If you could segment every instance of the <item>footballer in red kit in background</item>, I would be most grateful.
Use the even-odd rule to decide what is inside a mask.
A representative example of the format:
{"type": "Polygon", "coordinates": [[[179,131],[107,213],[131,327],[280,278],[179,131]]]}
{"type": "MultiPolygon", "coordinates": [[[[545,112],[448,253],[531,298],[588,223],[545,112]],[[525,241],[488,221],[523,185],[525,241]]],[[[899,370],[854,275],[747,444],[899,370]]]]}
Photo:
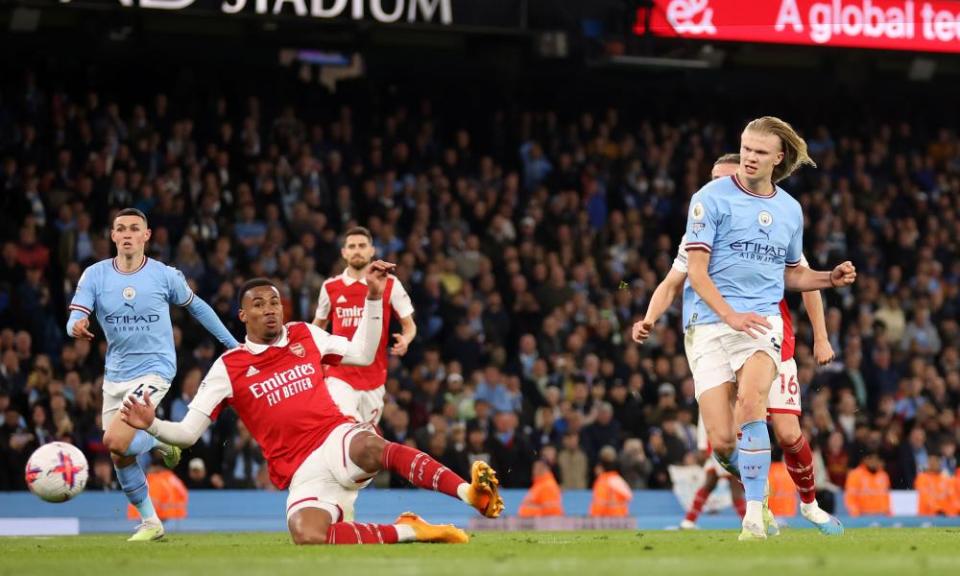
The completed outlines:
{"type": "Polygon", "coordinates": [[[279,289],[268,279],[251,279],[241,288],[240,318],[247,330],[245,344],[220,356],[205,377],[182,422],[158,420],[147,393],[142,402],[131,396],[120,411],[123,422],[184,448],[195,443],[227,404],[233,407],[263,451],[273,484],[288,491],[287,522],[293,541],[298,544],[339,544],[421,542],[466,543],[468,534],[451,525],[430,525],[414,514],[407,512],[390,525],[353,523],[351,507],[358,491],[381,470],[390,470],[419,487],[456,497],[490,518],[498,516],[504,507],[494,470],[481,460],[473,463],[471,483],[464,480],[426,454],[408,446],[385,441],[370,424],[341,413],[327,389],[322,372],[324,366],[371,364],[381,338],[383,289],[392,265],[378,261],[367,268],[365,275],[369,288],[362,317],[352,339],[334,335],[308,323],[294,322],[284,325],[279,289]]]}
{"type": "MultiPolygon", "coordinates": [[[[331,365],[324,368],[328,388],[334,400],[345,414],[352,416],[361,422],[379,423],[384,405],[384,386],[387,374],[387,348],[391,340],[389,328],[394,313],[398,319],[403,331],[393,335],[389,353],[403,356],[417,332],[413,317],[414,310],[410,298],[397,278],[389,274],[383,290],[383,329],[374,362],[368,366],[331,365]]],[[[375,252],[370,231],[363,227],[353,227],[345,233],[341,255],[348,265],[343,273],[326,281],[321,288],[313,324],[328,330],[333,334],[350,338],[355,333],[361,317],[368,289],[364,274],[371,264],[375,252]]]]}

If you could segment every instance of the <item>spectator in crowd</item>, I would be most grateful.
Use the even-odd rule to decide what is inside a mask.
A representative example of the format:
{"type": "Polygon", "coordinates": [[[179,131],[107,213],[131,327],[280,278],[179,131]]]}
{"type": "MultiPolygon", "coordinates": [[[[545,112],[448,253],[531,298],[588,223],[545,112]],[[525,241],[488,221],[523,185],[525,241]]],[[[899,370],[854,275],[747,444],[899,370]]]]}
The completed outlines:
{"type": "Polygon", "coordinates": [[[595,462],[601,448],[605,446],[619,447],[620,441],[620,424],[614,418],[613,406],[607,402],[598,403],[597,417],[592,423],[584,427],[581,433],[581,443],[590,461],[595,462]]]}
{"type": "Polygon", "coordinates": [[[112,461],[107,457],[102,456],[97,458],[92,462],[86,490],[103,491],[111,491],[120,489],[118,482],[114,478],[112,461]]]}
{"type": "Polygon", "coordinates": [[[236,425],[237,431],[226,451],[223,469],[225,486],[229,488],[255,488],[257,474],[265,462],[257,444],[243,423],[238,421],[236,425]]]}
{"type": "Polygon", "coordinates": [[[516,413],[511,411],[501,411],[494,416],[494,428],[488,440],[489,451],[491,455],[491,465],[497,470],[503,470],[499,474],[501,486],[508,488],[517,488],[529,486],[531,482],[530,474],[534,457],[532,448],[518,427],[518,418],[516,413]]]}
{"type": "Polygon", "coordinates": [[[188,474],[184,484],[191,490],[196,489],[206,489],[221,488],[225,485],[220,481],[215,483],[213,478],[207,476],[207,470],[203,460],[199,458],[193,458],[189,460],[188,469],[188,474]]]}
{"type": "Polygon", "coordinates": [[[580,447],[578,434],[574,432],[569,432],[562,437],[562,447],[557,456],[558,466],[560,470],[561,485],[564,490],[578,490],[587,488],[588,484],[589,461],[587,455],[580,447]]]}
{"type": "Polygon", "coordinates": [[[637,490],[646,489],[652,468],[652,464],[646,457],[644,450],[642,441],[637,438],[629,438],[624,443],[622,452],[620,458],[620,471],[624,479],[633,490],[637,490]]]}
{"type": "Polygon", "coordinates": [[[909,434],[907,443],[902,445],[900,451],[899,474],[893,479],[893,487],[899,489],[909,489],[915,485],[915,477],[922,471],[927,469],[927,463],[929,456],[926,446],[926,433],[924,429],[919,427],[914,427],[909,434]]]}

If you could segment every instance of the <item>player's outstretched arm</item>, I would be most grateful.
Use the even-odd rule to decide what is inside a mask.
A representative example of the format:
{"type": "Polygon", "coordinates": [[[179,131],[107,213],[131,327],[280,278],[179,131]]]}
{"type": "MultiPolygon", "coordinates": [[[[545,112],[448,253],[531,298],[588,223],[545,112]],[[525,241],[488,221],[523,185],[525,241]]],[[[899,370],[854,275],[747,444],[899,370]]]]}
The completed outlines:
{"type": "Polygon", "coordinates": [[[146,431],[163,442],[185,448],[193,445],[210,425],[211,421],[208,417],[197,409],[191,408],[181,422],[173,422],[157,419],[155,413],[155,407],[150,400],[150,395],[148,391],[144,395],[142,403],[132,396],[125,400],[120,410],[121,420],[132,427],[146,431]]]}
{"type": "Polygon", "coordinates": [[[851,285],[855,282],[857,274],[854,266],[851,262],[847,261],[835,267],[832,271],[815,271],[800,265],[785,268],[784,277],[785,285],[788,290],[805,292],[833,288],[838,288],[851,285]]]}
{"type": "Polygon", "coordinates": [[[741,313],[734,310],[726,301],[710,277],[708,272],[710,253],[704,250],[697,249],[693,250],[689,250],[688,261],[689,268],[688,277],[693,288],[697,293],[716,313],[725,323],[735,330],[744,332],[754,338],[766,333],[766,329],[772,328],[769,322],[762,316],[753,312],[741,313]]]}
{"type": "Polygon", "coordinates": [[[820,291],[809,291],[802,293],[802,297],[805,308],[813,329],[814,347],[814,355],[818,364],[822,366],[827,364],[834,359],[835,354],[829,339],[826,326],[823,301],[820,291]]]}
{"type": "Polygon", "coordinates": [[[390,349],[391,354],[399,356],[405,355],[411,342],[415,339],[417,332],[417,327],[412,315],[410,315],[399,319],[402,329],[401,333],[392,335],[395,341],[394,345],[390,349]]]}
{"type": "Polygon", "coordinates": [[[209,305],[201,299],[196,296],[183,274],[175,268],[167,266],[165,271],[168,288],[168,301],[186,309],[206,330],[214,336],[228,349],[236,348],[239,344],[209,305]]]}
{"type": "Polygon", "coordinates": [[[664,280],[659,284],[652,295],[648,308],[643,319],[633,324],[632,337],[636,343],[643,343],[649,338],[652,328],[680,293],[687,275],[675,269],[671,268],[664,280]]]}
{"type": "Polygon", "coordinates": [[[239,343],[229,331],[211,307],[199,297],[193,297],[187,308],[191,315],[211,334],[215,337],[228,349],[232,349],[240,345],[239,343]]]}

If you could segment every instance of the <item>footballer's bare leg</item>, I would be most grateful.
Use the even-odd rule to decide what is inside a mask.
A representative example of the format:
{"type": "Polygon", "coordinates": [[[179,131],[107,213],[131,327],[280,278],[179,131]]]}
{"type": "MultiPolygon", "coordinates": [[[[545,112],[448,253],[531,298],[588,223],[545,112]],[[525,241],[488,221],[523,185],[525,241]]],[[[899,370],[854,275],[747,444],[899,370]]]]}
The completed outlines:
{"type": "Polygon", "coordinates": [[[739,476],[736,459],[736,438],[732,406],[735,395],[735,382],[727,382],[703,392],[698,399],[699,408],[714,457],[723,468],[735,476],[739,476]]]}

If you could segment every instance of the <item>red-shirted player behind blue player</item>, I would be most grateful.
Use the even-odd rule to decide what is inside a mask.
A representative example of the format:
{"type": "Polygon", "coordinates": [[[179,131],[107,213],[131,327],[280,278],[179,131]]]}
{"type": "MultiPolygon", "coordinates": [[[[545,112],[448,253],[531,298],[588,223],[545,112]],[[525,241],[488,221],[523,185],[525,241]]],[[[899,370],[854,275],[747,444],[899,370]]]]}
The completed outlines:
{"type": "MultiPolygon", "coordinates": [[[[396,314],[402,329],[401,333],[392,335],[394,342],[389,352],[402,357],[418,332],[413,317],[414,308],[401,282],[391,274],[387,279],[383,291],[383,330],[373,363],[368,366],[331,366],[325,368],[328,390],[343,413],[362,422],[378,423],[382,415],[384,403],[384,387],[387,375],[387,347],[390,339],[389,328],[392,314],[396,314]]],[[[371,232],[366,228],[357,226],[345,233],[341,255],[348,265],[343,273],[326,281],[321,288],[313,324],[327,330],[332,334],[351,338],[357,329],[368,288],[364,278],[375,254],[371,232]]]]}
{"type": "Polygon", "coordinates": [[[287,503],[288,530],[296,544],[339,544],[419,542],[463,543],[470,540],[465,532],[451,525],[430,525],[412,513],[405,513],[392,525],[367,524],[345,521],[344,503],[352,502],[357,491],[381,470],[388,469],[421,488],[442,492],[472,506],[487,517],[497,517],[503,509],[495,471],[483,462],[475,461],[469,483],[424,453],[405,445],[384,441],[369,422],[361,422],[340,412],[323,381],[323,366],[370,364],[374,360],[383,325],[382,296],[392,265],[378,260],[368,267],[365,277],[369,289],[360,323],[352,340],[336,336],[308,323],[294,322],[284,325],[279,290],[267,279],[253,279],[242,287],[239,317],[248,330],[244,345],[224,353],[211,367],[181,423],[158,420],[146,392],[142,402],[128,398],[120,412],[124,422],[182,448],[194,444],[226,405],[232,406],[263,450],[272,481],[279,489],[289,488],[287,503]]]}

